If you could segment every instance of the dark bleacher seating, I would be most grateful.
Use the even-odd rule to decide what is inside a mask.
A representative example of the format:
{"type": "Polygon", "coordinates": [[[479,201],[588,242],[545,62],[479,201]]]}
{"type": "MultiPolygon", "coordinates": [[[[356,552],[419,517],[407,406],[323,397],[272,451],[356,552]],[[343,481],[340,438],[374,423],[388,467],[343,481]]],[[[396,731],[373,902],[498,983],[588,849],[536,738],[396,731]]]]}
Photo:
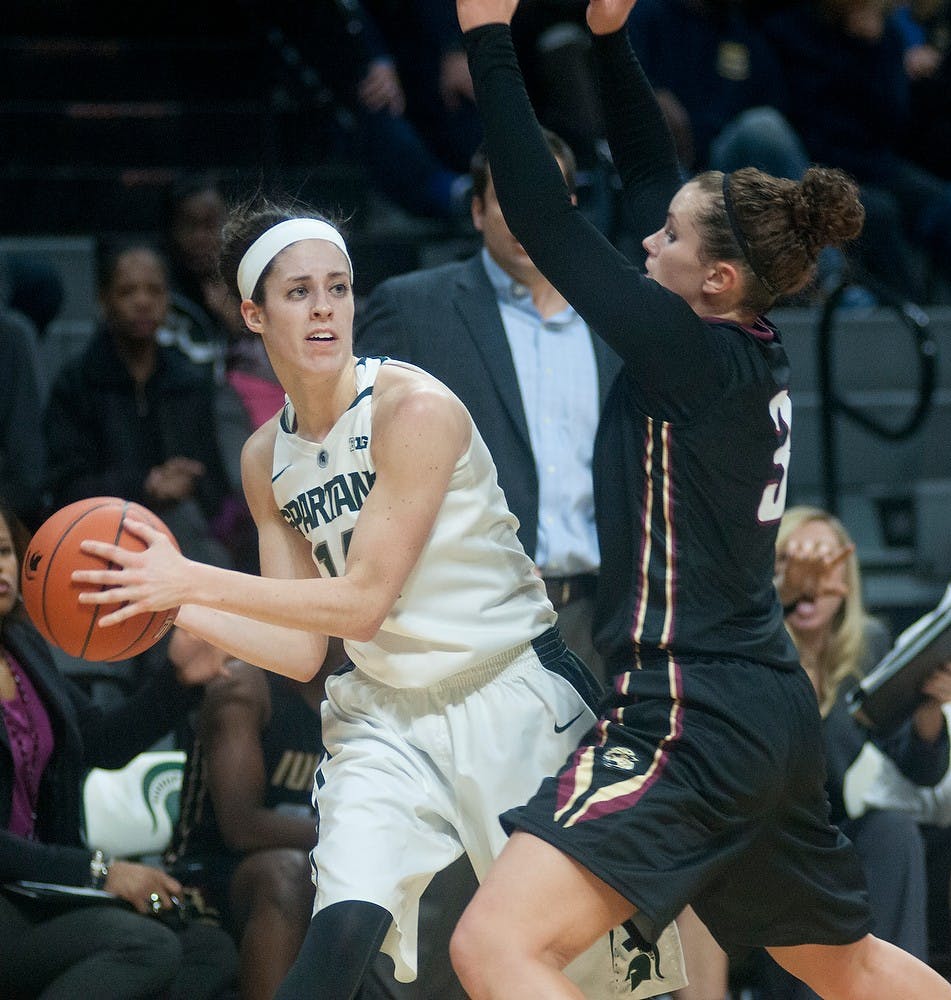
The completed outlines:
{"type": "MultiPolygon", "coordinates": [[[[836,421],[838,482],[837,510],[856,539],[870,605],[900,625],[933,606],[951,578],[951,398],[951,308],[943,306],[927,309],[928,327],[937,348],[937,381],[930,412],[919,429],[904,441],[881,440],[841,415],[836,421]]],[[[917,379],[916,354],[910,334],[890,309],[842,311],[835,320],[834,359],[837,387],[847,400],[895,428],[915,407],[917,379]]],[[[792,365],[793,443],[788,502],[827,504],[826,483],[823,474],[819,385],[816,359],[819,333],[819,314],[815,309],[776,310],[772,317],[782,331],[792,365]]]]}
{"type": "Polygon", "coordinates": [[[331,111],[307,94],[288,101],[276,57],[240,5],[216,0],[196,5],[159,5],[134,11],[119,3],[27,5],[0,25],[0,135],[5,153],[0,164],[0,233],[18,234],[153,230],[158,227],[165,188],[182,172],[215,168],[236,185],[281,185],[283,172],[318,165],[324,157],[314,150],[330,151],[331,111]],[[288,141],[292,118],[294,142],[288,141]]]}

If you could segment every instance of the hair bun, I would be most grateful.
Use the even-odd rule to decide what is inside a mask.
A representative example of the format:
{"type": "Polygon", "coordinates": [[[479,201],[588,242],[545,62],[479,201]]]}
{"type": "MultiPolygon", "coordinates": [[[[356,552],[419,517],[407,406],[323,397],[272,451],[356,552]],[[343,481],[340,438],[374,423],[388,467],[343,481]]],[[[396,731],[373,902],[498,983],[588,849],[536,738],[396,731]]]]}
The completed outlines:
{"type": "Polygon", "coordinates": [[[861,232],[865,214],[856,182],[841,170],[821,167],[810,167],[804,175],[801,182],[789,191],[789,206],[792,225],[810,256],[817,254],[824,246],[840,246],[853,239],[861,232]]]}

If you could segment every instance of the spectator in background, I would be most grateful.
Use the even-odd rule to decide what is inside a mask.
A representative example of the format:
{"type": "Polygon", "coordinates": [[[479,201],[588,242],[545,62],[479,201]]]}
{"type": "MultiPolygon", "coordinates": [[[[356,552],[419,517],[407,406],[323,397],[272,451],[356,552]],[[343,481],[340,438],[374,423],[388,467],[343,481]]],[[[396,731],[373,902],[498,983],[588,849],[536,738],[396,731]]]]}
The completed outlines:
{"type": "Polygon", "coordinates": [[[589,35],[586,28],[583,5],[572,0],[532,0],[520,7],[513,21],[513,39],[525,77],[526,86],[538,108],[540,122],[565,139],[575,154],[582,176],[598,164],[606,153],[604,144],[605,126],[594,78],[589,35]]]}
{"type": "MultiPolygon", "coordinates": [[[[656,93],[677,147],[678,157],[685,174],[711,169],[729,172],[751,165],[775,176],[799,180],[812,163],[800,135],[787,118],[788,92],[777,56],[757,24],[738,0],[639,0],[627,25],[631,43],[656,93]]],[[[895,248],[895,207],[875,192],[862,192],[867,217],[864,231],[855,244],[855,251],[867,268],[885,277],[911,297],[916,287],[910,270],[906,274],[901,248],[895,248]]],[[[842,250],[829,247],[820,254],[817,281],[821,291],[829,292],[854,271],[842,250]]],[[[857,289],[851,292],[848,301],[855,305],[871,304],[871,296],[857,289]]]]}
{"type": "MultiPolygon", "coordinates": [[[[519,538],[544,579],[566,644],[604,681],[605,669],[593,646],[591,627],[600,556],[594,518],[591,464],[599,411],[621,362],[542,275],[508,229],[499,207],[484,151],[480,148],[472,159],[472,220],[483,239],[482,251],[467,260],[391,278],[372,290],[357,328],[356,343],[359,353],[396,357],[419,365],[446,384],[470,411],[494,458],[500,483],[519,522],[519,538]]],[[[571,149],[553,132],[545,134],[573,192],[576,163],[571,149]]]]}
{"type": "MultiPolygon", "coordinates": [[[[416,0],[410,5],[401,0],[359,0],[365,11],[374,21],[398,74],[405,101],[405,113],[441,161],[458,174],[465,174],[472,154],[481,137],[481,126],[474,106],[471,78],[452,6],[439,0],[416,0]]],[[[343,5],[352,8],[358,6],[351,0],[343,5]]]]}
{"type": "MultiPolygon", "coordinates": [[[[227,673],[208,684],[187,755],[180,817],[166,861],[171,873],[200,888],[239,942],[241,1000],[270,1000],[294,960],[309,926],[314,902],[309,853],[316,841],[316,818],[311,802],[314,774],[323,751],[319,710],[325,677],[346,662],[341,640],[331,638],[323,668],[309,681],[299,682],[228,657],[223,651],[191,636],[187,640],[193,656],[211,657],[227,673]]],[[[359,1000],[464,1000],[448,960],[448,937],[459,913],[474,889],[474,875],[457,890],[455,883],[465,875],[453,870],[438,875],[421,900],[418,982],[398,985],[382,955],[377,958],[359,1000]],[[458,907],[448,910],[445,906],[459,896],[458,907]]]]}
{"type": "MultiPolygon", "coordinates": [[[[236,460],[228,470],[233,490],[240,493],[240,473],[236,459],[248,435],[283,406],[284,396],[259,338],[251,334],[240,315],[240,303],[218,272],[217,261],[227,209],[224,192],[217,178],[210,173],[183,177],[169,190],[166,222],[170,285],[169,309],[158,336],[160,344],[178,347],[193,363],[211,365],[219,387],[217,399],[224,453],[236,460]]],[[[249,518],[246,509],[234,512],[235,531],[246,531],[249,518]]]]}
{"type": "Polygon", "coordinates": [[[170,308],[160,334],[160,343],[177,345],[194,363],[216,365],[222,373],[230,342],[241,335],[243,328],[239,305],[217,273],[217,256],[226,210],[225,200],[215,177],[211,175],[194,175],[181,178],[168,191],[165,218],[165,252],[169,270],[170,308]]]}
{"type": "MultiPolygon", "coordinates": [[[[811,0],[765,18],[763,26],[781,60],[788,84],[789,116],[815,161],[845,169],[863,186],[863,197],[869,189],[878,189],[893,199],[900,211],[901,232],[924,251],[931,267],[946,277],[951,276],[951,184],[912,162],[901,151],[909,113],[909,80],[905,70],[902,37],[883,0],[811,0]]],[[[887,266],[900,268],[903,255],[892,247],[887,266]]],[[[915,297],[927,298],[928,285],[919,278],[915,297]]]]}
{"type": "Polygon", "coordinates": [[[679,160],[686,174],[707,169],[731,170],[752,165],[778,176],[799,177],[808,165],[808,158],[796,133],[782,115],[786,102],[785,89],[769,44],[750,22],[740,4],[728,0],[639,0],[627,25],[632,45],[654,89],[676,143],[679,160]]]}
{"type": "MultiPolygon", "coordinates": [[[[314,897],[308,854],[315,844],[315,819],[310,802],[314,774],[321,750],[319,705],[323,692],[323,672],[303,684],[230,658],[223,651],[189,635],[187,641],[192,655],[215,659],[221,677],[209,683],[189,744],[182,790],[181,813],[166,860],[169,871],[201,889],[206,899],[220,912],[240,947],[240,994],[243,1000],[269,1000],[293,963],[310,922],[314,897]]],[[[336,642],[337,661],[342,661],[342,650],[336,642]]]]}
{"type": "Polygon", "coordinates": [[[214,1000],[231,984],[236,966],[235,948],[224,930],[196,920],[176,931],[154,917],[173,907],[173,897],[181,897],[183,885],[157,867],[105,858],[102,852],[82,843],[80,781],[89,766],[118,768],[165,734],[195,700],[195,693],[177,684],[171,663],[185,679],[189,664],[175,652],[150,682],[113,710],[95,704],[57,670],[46,644],[24,614],[18,590],[20,564],[28,538],[9,507],[0,503],[0,804],[0,885],[26,880],[104,889],[128,904],[70,905],[68,900],[53,911],[8,889],[0,890],[0,993],[3,997],[90,998],[109,996],[110,1000],[214,1000]]]}
{"type": "MultiPolygon", "coordinates": [[[[868,741],[874,743],[914,785],[935,786],[948,771],[949,740],[942,704],[951,700],[951,664],[935,672],[923,685],[924,699],[911,718],[888,736],[873,735],[851,717],[845,696],[891,647],[885,626],[868,616],[863,607],[860,572],[853,542],[839,520],[818,508],[794,507],[785,512],[777,538],[777,587],[784,609],[786,625],[816,691],[823,722],[831,819],[855,844],[865,873],[874,919],[873,933],[927,962],[928,958],[925,852],[914,814],[897,809],[864,809],[864,803],[848,804],[845,791],[849,773],[868,741]]],[[[773,984],[775,1000],[810,1000],[816,995],[775,968],[769,973],[787,985],[773,984]]]]}
{"type": "Polygon", "coordinates": [[[215,534],[215,522],[231,492],[218,440],[215,385],[210,367],[192,364],[179,350],[159,345],[157,335],[168,307],[167,271],[162,257],[146,244],[134,243],[106,252],[101,263],[99,282],[102,321],[82,353],[65,364],[54,380],[43,423],[48,456],[47,483],[55,508],[85,497],[111,495],[143,503],[164,519],[184,550],[220,565],[231,564],[227,548],[215,534]]]}
{"type": "Polygon", "coordinates": [[[11,310],[0,308],[0,368],[4,387],[0,395],[0,478],[4,482],[12,512],[32,530],[40,525],[46,510],[44,494],[45,446],[42,430],[42,403],[32,344],[33,333],[26,318],[11,310]]]}
{"type": "Polygon", "coordinates": [[[905,70],[910,80],[910,109],[903,147],[909,158],[945,180],[951,180],[951,66],[948,61],[948,52],[951,45],[951,4],[946,0],[914,0],[898,7],[894,19],[903,41],[905,70]]]}
{"type": "Polygon", "coordinates": [[[375,187],[409,214],[446,221],[456,217],[467,190],[466,167],[481,134],[471,95],[471,82],[449,6],[440,0],[419,0],[412,4],[375,0],[328,0],[318,3],[298,0],[277,5],[255,4],[255,13],[263,31],[278,42],[286,63],[306,68],[301,74],[315,93],[330,92],[339,106],[338,118],[355,140],[358,155],[375,187]]]}
{"type": "MultiPolygon", "coordinates": [[[[888,758],[879,758],[874,782],[863,788],[865,802],[869,808],[902,810],[911,813],[919,823],[925,839],[928,882],[928,917],[929,945],[932,964],[942,969],[946,977],[951,949],[951,925],[948,921],[951,883],[951,771],[935,787],[923,787],[910,782],[888,758]]],[[[951,601],[950,585],[935,610],[945,610],[951,601]]],[[[946,717],[951,717],[951,705],[945,704],[944,709],[946,717]]],[[[918,631],[919,622],[914,622],[906,631],[918,631]]],[[[907,635],[903,632],[898,641],[907,635]]]]}

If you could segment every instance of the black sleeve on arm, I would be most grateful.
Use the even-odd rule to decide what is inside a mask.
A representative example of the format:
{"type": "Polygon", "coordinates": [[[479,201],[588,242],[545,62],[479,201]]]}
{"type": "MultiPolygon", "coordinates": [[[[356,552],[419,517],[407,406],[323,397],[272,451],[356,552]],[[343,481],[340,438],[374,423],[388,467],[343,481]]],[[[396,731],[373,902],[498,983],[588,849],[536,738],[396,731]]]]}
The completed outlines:
{"type": "Polygon", "coordinates": [[[0,883],[17,880],[43,881],[69,885],[86,886],[90,878],[90,862],[91,850],[81,846],[57,844],[47,844],[16,835],[5,829],[0,829],[0,883]]]}
{"type": "Polygon", "coordinates": [[[646,236],[663,226],[670,200],[681,184],[681,174],[674,144],[652,89],[631,47],[627,32],[622,30],[609,35],[593,35],[594,64],[609,143],[615,167],[621,180],[627,206],[636,236],[646,236]]]}
{"type": "Polygon", "coordinates": [[[572,203],[560,171],[547,146],[528,98],[507,24],[490,24],[469,31],[464,36],[495,189],[507,224],[542,273],[560,291],[583,318],[624,360],[631,378],[650,392],[650,398],[701,405],[714,387],[710,369],[717,364],[710,331],[683,299],[644,277],[572,203]]]}

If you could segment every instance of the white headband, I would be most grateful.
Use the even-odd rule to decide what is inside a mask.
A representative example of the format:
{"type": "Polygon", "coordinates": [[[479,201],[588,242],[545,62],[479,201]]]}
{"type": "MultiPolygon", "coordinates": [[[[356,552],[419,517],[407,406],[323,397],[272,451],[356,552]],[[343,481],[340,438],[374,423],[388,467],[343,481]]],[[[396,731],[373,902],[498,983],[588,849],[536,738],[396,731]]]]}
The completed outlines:
{"type": "Polygon", "coordinates": [[[285,221],[270,228],[255,240],[242,257],[237,270],[237,285],[243,299],[250,299],[261,274],[271,261],[284,249],[294,243],[309,239],[318,239],[330,242],[341,250],[347,260],[351,283],[353,279],[353,268],[345,242],[339,232],[330,224],[319,220],[307,218],[298,218],[285,221]]]}

